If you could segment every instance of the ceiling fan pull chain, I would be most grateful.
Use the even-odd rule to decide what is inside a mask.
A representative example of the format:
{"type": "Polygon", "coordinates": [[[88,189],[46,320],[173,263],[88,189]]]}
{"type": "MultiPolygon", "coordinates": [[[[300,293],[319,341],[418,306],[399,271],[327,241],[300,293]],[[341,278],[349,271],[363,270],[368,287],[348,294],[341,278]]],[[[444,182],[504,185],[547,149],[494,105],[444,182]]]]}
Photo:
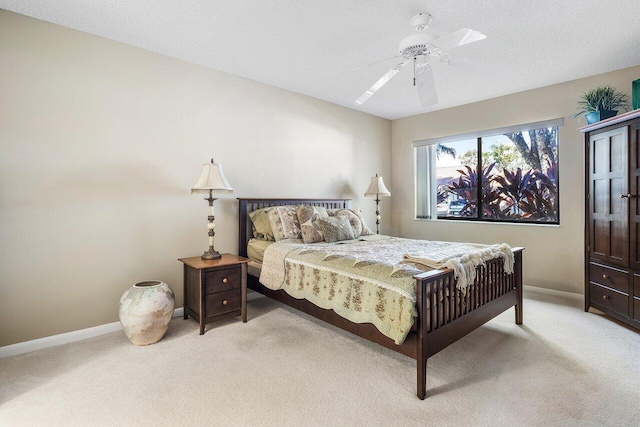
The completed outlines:
{"type": "Polygon", "coordinates": [[[415,88],[416,84],[416,57],[414,57],[414,65],[413,70],[414,74],[413,81],[413,85],[415,88]]]}

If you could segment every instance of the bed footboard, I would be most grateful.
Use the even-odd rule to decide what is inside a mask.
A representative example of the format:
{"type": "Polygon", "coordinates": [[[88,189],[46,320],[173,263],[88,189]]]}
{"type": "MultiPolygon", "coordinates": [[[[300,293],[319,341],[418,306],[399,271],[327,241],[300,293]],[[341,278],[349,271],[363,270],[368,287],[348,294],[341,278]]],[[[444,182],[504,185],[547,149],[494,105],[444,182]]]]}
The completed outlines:
{"type": "Polygon", "coordinates": [[[416,275],[418,316],[417,323],[416,357],[417,365],[417,394],[420,399],[426,399],[426,381],[427,359],[514,305],[516,324],[521,325],[523,320],[522,305],[523,296],[522,289],[522,248],[514,248],[515,259],[514,272],[510,274],[505,273],[502,259],[495,259],[487,262],[485,266],[478,267],[477,277],[473,285],[464,292],[458,291],[452,270],[436,270],[416,275]]]}

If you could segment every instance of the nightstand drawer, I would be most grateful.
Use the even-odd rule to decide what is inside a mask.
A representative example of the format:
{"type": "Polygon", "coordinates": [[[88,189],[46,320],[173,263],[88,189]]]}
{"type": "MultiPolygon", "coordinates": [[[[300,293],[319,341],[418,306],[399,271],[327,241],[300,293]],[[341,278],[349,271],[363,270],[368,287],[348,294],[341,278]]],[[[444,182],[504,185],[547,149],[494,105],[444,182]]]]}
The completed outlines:
{"type": "Polygon", "coordinates": [[[232,290],[228,291],[214,293],[206,296],[206,317],[209,317],[241,309],[242,304],[241,293],[236,290],[232,290]]]}
{"type": "Polygon", "coordinates": [[[227,291],[233,289],[239,289],[241,286],[241,268],[235,267],[235,268],[212,270],[205,273],[206,288],[205,293],[209,294],[227,291]]]}
{"type": "Polygon", "coordinates": [[[600,264],[590,263],[590,281],[611,288],[615,289],[626,294],[629,294],[629,281],[628,272],[622,270],[611,268],[600,264]]]}
{"type": "Polygon", "coordinates": [[[625,317],[629,317],[629,299],[628,295],[591,283],[590,286],[590,301],[593,307],[605,309],[609,311],[613,311],[625,317]]]}

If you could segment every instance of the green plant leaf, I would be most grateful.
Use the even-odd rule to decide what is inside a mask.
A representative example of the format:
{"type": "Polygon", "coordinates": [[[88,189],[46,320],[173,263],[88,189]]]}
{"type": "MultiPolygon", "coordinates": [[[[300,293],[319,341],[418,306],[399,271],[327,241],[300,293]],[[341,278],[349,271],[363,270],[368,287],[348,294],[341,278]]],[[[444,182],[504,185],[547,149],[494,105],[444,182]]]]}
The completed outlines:
{"type": "Polygon", "coordinates": [[[623,110],[628,111],[630,106],[628,96],[609,85],[599,86],[581,95],[579,102],[577,104],[578,112],[573,115],[574,118],[594,112],[605,110],[613,110],[611,111],[623,110]]]}

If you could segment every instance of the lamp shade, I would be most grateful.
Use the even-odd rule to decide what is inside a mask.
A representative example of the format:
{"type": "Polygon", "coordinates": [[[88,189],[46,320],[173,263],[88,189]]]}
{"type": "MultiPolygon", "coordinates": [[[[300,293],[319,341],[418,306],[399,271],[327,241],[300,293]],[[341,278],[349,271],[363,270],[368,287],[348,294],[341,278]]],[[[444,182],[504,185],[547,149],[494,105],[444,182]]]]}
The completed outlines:
{"type": "Polygon", "coordinates": [[[210,163],[204,164],[202,170],[201,174],[198,180],[191,190],[191,194],[206,193],[212,192],[215,193],[230,193],[234,190],[232,188],[224,176],[221,164],[215,164],[212,158],[210,163]]]}
{"type": "Polygon", "coordinates": [[[369,186],[365,193],[365,196],[373,197],[380,196],[386,197],[392,195],[386,187],[383,181],[383,178],[377,175],[371,178],[371,181],[369,186]]]}

